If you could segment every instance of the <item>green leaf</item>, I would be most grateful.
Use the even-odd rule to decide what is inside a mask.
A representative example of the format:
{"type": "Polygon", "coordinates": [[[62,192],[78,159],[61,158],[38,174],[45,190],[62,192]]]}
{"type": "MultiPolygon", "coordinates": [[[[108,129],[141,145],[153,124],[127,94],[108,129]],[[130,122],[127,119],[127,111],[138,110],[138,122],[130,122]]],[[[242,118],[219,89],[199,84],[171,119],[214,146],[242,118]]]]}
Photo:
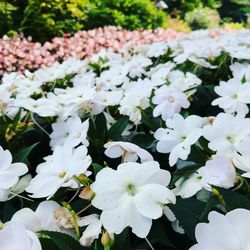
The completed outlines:
{"type": "Polygon", "coordinates": [[[137,136],[136,134],[132,140],[132,142],[139,146],[143,148],[146,148],[150,146],[155,140],[154,136],[151,134],[137,134],[137,136]]]}
{"type": "MultiPolygon", "coordinates": [[[[48,239],[48,238],[56,245],[58,249],[63,250],[83,250],[84,248],[85,247],[81,246],[79,242],[75,239],[67,234],[62,233],[58,232],[46,231],[41,231],[40,233],[40,237],[47,245],[48,243],[48,241],[43,239],[48,239]]],[[[46,249],[51,249],[49,248],[43,248],[46,249]]],[[[51,242],[50,244],[52,244],[51,242]]]]}
{"type": "Polygon", "coordinates": [[[250,211],[250,199],[234,191],[233,191],[226,189],[216,187],[216,188],[222,196],[226,204],[226,207],[227,211],[230,211],[237,208],[242,208],[249,209],[250,211]]]}
{"type": "Polygon", "coordinates": [[[112,245],[112,250],[131,250],[132,248],[131,249],[130,238],[129,231],[130,230],[126,229],[120,234],[115,236],[115,243],[113,247],[112,245]]]}
{"type": "Polygon", "coordinates": [[[121,135],[126,128],[128,124],[129,120],[128,116],[124,116],[121,118],[115,123],[111,126],[108,132],[108,138],[112,140],[117,140],[121,135]]]}
{"type": "Polygon", "coordinates": [[[98,175],[97,174],[101,169],[103,169],[103,166],[100,165],[96,163],[92,163],[92,164],[94,171],[94,175],[98,175]]]}
{"type": "Polygon", "coordinates": [[[39,238],[39,240],[41,244],[43,250],[62,250],[49,238],[39,238]]]}
{"type": "Polygon", "coordinates": [[[206,221],[208,211],[204,209],[206,209],[206,203],[200,201],[193,198],[185,199],[178,198],[176,204],[174,205],[169,205],[170,208],[174,213],[180,224],[183,228],[190,239],[195,240],[195,228],[198,223],[206,221]],[[205,213],[203,212],[206,211],[205,213]]]}
{"type": "Polygon", "coordinates": [[[14,155],[13,160],[14,158],[14,162],[19,162],[28,163],[28,157],[33,149],[41,142],[37,142],[30,146],[22,148],[18,153],[14,155]]]}
{"type": "Polygon", "coordinates": [[[107,131],[106,120],[105,115],[102,113],[98,115],[93,119],[90,119],[90,125],[88,133],[88,135],[94,145],[103,145],[103,144],[106,140],[107,131]]]}

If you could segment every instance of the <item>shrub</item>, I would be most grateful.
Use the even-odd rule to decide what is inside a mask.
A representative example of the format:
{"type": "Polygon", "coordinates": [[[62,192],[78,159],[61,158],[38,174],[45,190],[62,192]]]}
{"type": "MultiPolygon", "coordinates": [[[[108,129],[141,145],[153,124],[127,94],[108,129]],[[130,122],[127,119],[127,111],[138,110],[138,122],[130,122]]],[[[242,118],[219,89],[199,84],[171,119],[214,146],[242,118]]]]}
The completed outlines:
{"type": "Polygon", "coordinates": [[[199,7],[190,12],[186,13],[185,18],[185,19],[189,24],[192,29],[198,29],[215,28],[219,26],[220,18],[218,11],[211,9],[207,7],[199,7]]]}
{"type": "Polygon", "coordinates": [[[45,41],[55,36],[60,36],[65,33],[74,33],[79,30],[83,29],[90,29],[107,25],[115,25],[123,27],[127,29],[148,28],[166,27],[166,14],[160,10],[158,10],[150,0],[105,0],[101,1],[97,0],[89,1],[91,0],[25,0],[21,1],[7,0],[0,7],[0,16],[3,22],[5,29],[0,30],[2,36],[10,30],[14,30],[18,32],[22,32],[27,36],[31,35],[36,41],[45,41]]]}
{"type": "Polygon", "coordinates": [[[103,0],[101,1],[97,0],[92,1],[95,3],[93,9],[90,10],[88,14],[88,22],[84,23],[86,28],[93,28],[99,26],[110,25],[114,25],[123,27],[130,30],[141,28],[148,29],[154,29],[158,27],[166,27],[166,16],[163,11],[159,10],[154,6],[153,2],[146,0],[103,0]]]}

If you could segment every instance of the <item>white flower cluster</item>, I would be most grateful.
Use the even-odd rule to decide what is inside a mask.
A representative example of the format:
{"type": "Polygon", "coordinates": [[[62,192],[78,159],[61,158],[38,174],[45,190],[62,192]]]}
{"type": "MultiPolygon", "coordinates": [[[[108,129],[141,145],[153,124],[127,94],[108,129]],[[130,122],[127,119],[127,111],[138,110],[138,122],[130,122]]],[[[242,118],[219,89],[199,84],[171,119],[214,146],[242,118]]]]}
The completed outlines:
{"type": "MultiPolygon", "coordinates": [[[[19,114],[21,121],[29,119],[34,130],[41,130],[49,136],[48,148],[45,152],[51,151],[38,166],[30,166],[34,173],[23,163],[12,163],[12,154],[0,146],[0,201],[7,201],[15,197],[24,198],[21,193],[25,192],[32,199],[48,199],[39,203],[35,212],[29,208],[23,208],[16,212],[10,221],[5,223],[0,231],[1,250],[27,249],[34,250],[42,249],[38,237],[41,230],[59,231],[77,237],[82,245],[89,246],[102,234],[108,233],[109,237],[122,233],[129,226],[137,237],[147,239],[154,221],[165,215],[172,223],[172,227],[176,232],[185,233],[170,207],[176,203],[176,196],[181,199],[193,197],[198,198],[201,191],[211,195],[214,187],[237,190],[244,182],[248,183],[250,176],[250,120],[249,115],[250,93],[250,31],[237,32],[234,36],[219,30],[217,39],[212,38],[207,31],[198,31],[172,42],[141,46],[137,48],[128,48],[123,55],[109,51],[101,51],[90,59],[80,60],[72,58],[48,68],[22,74],[14,72],[4,76],[0,85],[0,118],[12,119],[19,114]],[[100,138],[93,137],[89,134],[98,129],[94,118],[103,113],[106,123],[102,130],[114,128],[122,117],[127,117],[128,121],[116,140],[106,139],[98,150],[91,148],[100,144],[100,138]],[[69,203],[77,197],[79,190],[81,198],[92,201],[88,204],[96,209],[81,216],[82,211],[75,214],[69,203]],[[65,205],[61,206],[53,199],[59,190],[67,192],[76,191],[76,195],[65,205]],[[137,136],[145,136],[144,143],[151,137],[150,145],[136,143],[137,136]],[[103,168],[97,173],[93,166],[97,162],[101,162],[103,168]],[[43,128],[35,118],[42,120],[47,124],[47,129],[43,128]],[[223,62],[229,71],[220,73],[223,62]],[[83,228],[81,235],[73,229],[79,227],[83,228]],[[196,160],[199,153],[203,160],[196,160]],[[177,173],[182,176],[171,179],[177,173]]],[[[196,229],[197,244],[190,249],[249,249],[250,245],[247,235],[250,217],[248,209],[236,209],[224,215],[212,211],[208,217],[209,223],[198,225],[196,229]]]]}

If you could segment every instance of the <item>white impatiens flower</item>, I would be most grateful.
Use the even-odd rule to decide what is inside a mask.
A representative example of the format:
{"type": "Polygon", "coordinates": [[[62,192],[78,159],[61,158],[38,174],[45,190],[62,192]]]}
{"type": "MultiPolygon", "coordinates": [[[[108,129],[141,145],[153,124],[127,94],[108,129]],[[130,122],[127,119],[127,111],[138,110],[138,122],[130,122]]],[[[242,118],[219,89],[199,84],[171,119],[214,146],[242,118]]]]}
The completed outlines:
{"type": "Polygon", "coordinates": [[[82,123],[80,118],[78,117],[71,117],[65,121],[60,120],[53,124],[52,125],[53,132],[52,132],[50,136],[51,140],[50,142],[50,146],[54,149],[56,145],[64,146],[62,145],[67,144],[68,144],[72,146],[73,147],[77,146],[81,143],[86,146],[90,145],[89,144],[88,140],[86,139],[89,126],[89,122],[87,119],[86,121],[82,123]]]}
{"type": "Polygon", "coordinates": [[[168,78],[171,87],[175,88],[180,91],[185,92],[186,95],[189,96],[195,93],[196,91],[196,87],[200,85],[201,84],[201,80],[195,75],[189,72],[188,71],[185,75],[182,71],[177,70],[175,71],[171,71],[169,74],[168,78]]]}
{"type": "Polygon", "coordinates": [[[203,187],[201,180],[201,176],[199,174],[195,173],[194,173],[189,176],[187,177],[189,178],[182,177],[175,183],[175,187],[173,190],[173,191],[176,196],[180,196],[183,198],[187,198],[191,197],[204,188],[203,187]]]}
{"type": "Polygon", "coordinates": [[[32,177],[30,174],[28,174],[20,178],[18,182],[12,187],[10,189],[6,190],[1,189],[0,192],[0,201],[6,201],[12,199],[20,194],[25,191],[26,188],[29,184],[32,177]]]}
{"type": "Polygon", "coordinates": [[[231,153],[240,142],[241,140],[250,135],[250,119],[237,116],[234,117],[233,115],[225,113],[219,113],[214,119],[210,125],[206,125],[203,129],[203,135],[209,142],[208,147],[213,150],[215,151],[222,152],[228,151],[231,153]]]}
{"type": "Polygon", "coordinates": [[[8,190],[17,184],[19,180],[19,177],[23,175],[28,172],[28,170],[27,166],[23,163],[12,163],[12,157],[11,153],[7,150],[5,150],[0,146],[0,196],[0,200],[3,199],[3,198],[8,190]]]}
{"type": "Polygon", "coordinates": [[[60,207],[60,205],[53,201],[44,201],[40,203],[35,212],[29,208],[24,208],[16,212],[13,216],[11,220],[12,222],[16,222],[21,223],[25,226],[26,229],[33,232],[37,232],[42,230],[59,231],[60,231],[60,227],[56,220],[55,216],[54,215],[55,211],[60,207]]]}
{"type": "Polygon", "coordinates": [[[14,222],[10,221],[12,222],[7,222],[4,226],[2,230],[0,230],[0,237],[1,245],[0,249],[5,250],[35,250],[42,250],[42,248],[39,240],[35,233],[32,232],[26,229],[23,224],[16,222],[14,222]]]}
{"type": "Polygon", "coordinates": [[[166,120],[167,129],[160,128],[154,133],[155,138],[159,141],[156,146],[157,151],[161,153],[170,153],[169,158],[169,163],[171,167],[176,163],[178,159],[186,160],[191,150],[191,145],[195,144],[201,135],[202,131],[201,127],[203,127],[204,119],[198,116],[192,115],[184,119],[180,114],[175,114],[173,118],[166,120]]]}
{"type": "Polygon", "coordinates": [[[237,145],[236,150],[233,155],[233,162],[235,167],[245,172],[241,175],[244,177],[250,178],[250,137],[246,137],[237,145]]]}
{"type": "Polygon", "coordinates": [[[97,240],[101,232],[102,224],[101,222],[98,214],[92,214],[81,218],[79,218],[78,223],[79,227],[82,227],[87,226],[82,235],[80,239],[80,241],[81,245],[86,246],[90,246],[96,238],[97,240]]]}
{"type": "Polygon", "coordinates": [[[153,158],[151,154],[145,150],[134,144],[129,142],[116,141],[114,142],[109,142],[104,145],[104,146],[106,149],[104,153],[109,157],[112,158],[117,158],[122,157],[122,158],[124,162],[137,161],[139,156],[141,162],[152,161],[153,161],[153,158]]]}
{"type": "Polygon", "coordinates": [[[96,194],[91,204],[98,209],[103,210],[100,219],[103,225],[108,231],[110,233],[120,234],[127,226],[131,227],[133,233],[142,238],[146,237],[150,230],[152,223],[152,219],[157,219],[161,217],[163,213],[163,205],[170,203],[175,203],[175,195],[166,187],[169,183],[171,177],[168,171],[160,169],[158,162],[153,161],[149,161],[142,164],[132,162],[120,164],[116,170],[109,168],[102,169],[97,175],[96,180],[91,186],[91,188],[96,194]]]}
{"type": "Polygon", "coordinates": [[[151,82],[149,79],[146,78],[142,80],[140,79],[136,82],[130,82],[126,85],[122,86],[126,89],[124,93],[124,96],[120,102],[119,112],[121,114],[129,116],[129,119],[136,124],[136,125],[140,123],[142,115],[141,114],[141,110],[144,110],[150,106],[149,99],[150,96],[152,91],[152,87],[151,82]]]}
{"type": "Polygon", "coordinates": [[[153,112],[153,116],[156,117],[161,115],[163,120],[165,120],[169,118],[172,118],[175,113],[179,113],[182,107],[183,108],[188,108],[190,105],[186,95],[182,92],[171,87],[164,85],[163,86],[156,90],[155,93],[154,97],[152,99],[153,104],[154,104],[158,105],[154,108],[153,112]]]}
{"type": "Polygon", "coordinates": [[[212,105],[217,105],[221,108],[227,113],[235,113],[245,115],[249,112],[249,108],[248,108],[247,104],[250,104],[250,82],[247,82],[243,83],[239,80],[240,79],[235,78],[231,79],[227,82],[220,82],[220,86],[215,86],[214,90],[220,97],[216,99],[212,102],[212,105]]]}
{"type": "Polygon", "coordinates": [[[230,67],[231,70],[234,78],[238,78],[241,81],[244,77],[246,81],[250,81],[250,64],[244,63],[240,64],[242,63],[234,62],[236,63],[233,63],[230,67]]]}
{"type": "Polygon", "coordinates": [[[216,186],[218,187],[229,188],[233,187],[235,182],[236,182],[236,172],[231,159],[226,155],[221,154],[217,154],[212,156],[212,159],[207,161],[204,167],[200,168],[198,172],[201,177],[201,182],[202,180],[203,185],[206,189],[211,190],[211,186],[210,185],[216,186]]]}
{"type": "Polygon", "coordinates": [[[37,168],[37,175],[31,180],[30,184],[26,189],[27,192],[32,193],[31,197],[37,198],[48,197],[53,196],[60,187],[70,187],[75,188],[77,187],[77,183],[74,178],[80,176],[81,174],[90,175],[90,172],[87,170],[90,165],[92,161],[90,156],[87,153],[87,149],[85,146],[81,146],[75,149],[70,146],[66,144],[63,146],[56,146],[52,156],[46,157],[46,162],[40,164],[37,168]]]}
{"type": "Polygon", "coordinates": [[[214,211],[210,212],[208,216],[209,223],[200,223],[196,226],[195,233],[196,239],[198,243],[190,248],[190,250],[232,250],[250,250],[249,224],[250,226],[250,211],[245,209],[238,208],[231,211],[224,215],[214,211]]]}

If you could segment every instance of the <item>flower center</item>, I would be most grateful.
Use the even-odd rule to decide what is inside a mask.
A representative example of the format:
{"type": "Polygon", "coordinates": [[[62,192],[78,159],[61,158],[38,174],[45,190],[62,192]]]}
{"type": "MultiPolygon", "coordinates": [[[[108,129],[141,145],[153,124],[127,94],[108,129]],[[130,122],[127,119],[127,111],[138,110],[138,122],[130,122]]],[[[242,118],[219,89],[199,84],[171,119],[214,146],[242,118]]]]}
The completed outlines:
{"type": "Polygon", "coordinates": [[[135,194],[136,189],[134,185],[130,183],[129,183],[127,187],[127,190],[130,195],[134,196],[135,194]]]}
{"type": "Polygon", "coordinates": [[[169,104],[170,103],[174,103],[175,101],[174,97],[173,96],[169,96],[168,99],[169,104]]]}
{"type": "Polygon", "coordinates": [[[59,174],[59,178],[63,179],[65,177],[66,173],[65,171],[60,173],[59,174]]]}
{"type": "Polygon", "coordinates": [[[229,142],[233,143],[234,139],[234,136],[233,135],[228,135],[226,138],[229,142]]]}
{"type": "Polygon", "coordinates": [[[185,136],[181,136],[181,141],[185,141],[187,137],[185,136]]]}

